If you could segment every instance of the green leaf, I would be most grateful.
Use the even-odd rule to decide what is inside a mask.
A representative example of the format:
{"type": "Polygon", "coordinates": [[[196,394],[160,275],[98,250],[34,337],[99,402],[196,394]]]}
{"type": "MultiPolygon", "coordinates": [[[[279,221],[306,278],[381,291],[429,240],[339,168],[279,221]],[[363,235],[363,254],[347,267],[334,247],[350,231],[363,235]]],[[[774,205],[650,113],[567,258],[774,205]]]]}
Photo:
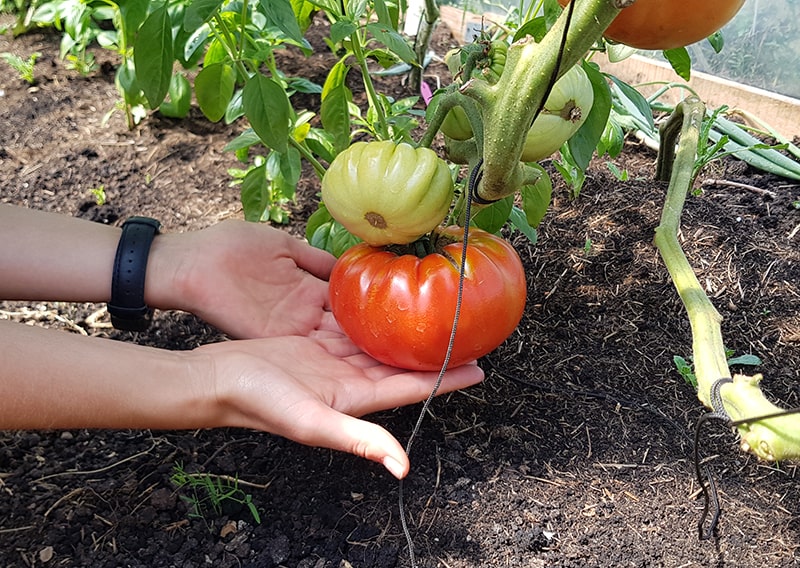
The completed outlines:
{"type": "Polygon", "coordinates": [[[330,30],[330,40],[335,44],[339,43],[350,36],[357,31],[358,27],[352,20],[342,19],[332,23],[330,30]]]}
{"type": "Polygon", "coordinates": [[[159,111],[162,115],[173,118],[185,118],[188,114],[190,109],[192,92],[190,83],[182,73],[175,73],[172,78],[168,92],[169,100],[162,103],[159,108],[159,111]]]}
{"type": "Polygon", "coordinates": [[[513,41],[515,42],[529,35],[532,36],[537,43],[541,42],[547,32],[547,25],[544,16],[540,16],[527,21],[527,22],[518,29],[514,35],[513,41]]]}
{"type": "Polygon", "coordinates": [[[508,219],[512,209],[514,200],[514,195],[502,199],[484,208],[472,217],[471,223],[480,228],[493,234],[498,233],[505,224],[508,219]]]}
{"type": "Polygon", "coordinates": [[[606,127],[611,109],[611,94],[607,81],[594,65],[584,62],[582,66],[590,81],[593,89],[593,104],[586,120],[576,133],[567,141],[573,157],[578,166],[586,170],[606,127]]]}
{"type": "Polygon", "coordinates": [[[311,23],[313,15],[316,11],[316,6],[311,2],[304,0],[291,0],[291,4],[302,33],[305,33],[311,23]]]}
{"type": "Polygon", "coordinates": [[[209,26],[203,25],[194,31],[189,37],[184,44],[184,58],[187,62],[195,60],[199,55],[199,53],[208,41],[211,31],[209,26]]]}
{"type": "Polygon", "coordinates": [[[133,57],[136,70],[137,80],[151,108],[157,108],[164,99],[168,91],[172,75],[173,57],[172,27],[168,11],[165,5],[151,13],[140,27],[134,46],[134,52],[133,57]]]}
{"type": "Polygon", "coordinates": [[[260,143],[260,139],[256,133],[251,128],[247,128],[242,133],[227,144],[223,149],[223,151],[236,151],[247,148],[260,143]]]}
{"type": "Polygon", "coordinates": [[[235,91],[226,108],[224,118],[226,124],[231,124],[244,115],[244,110],[242,100],[242,88],[235,91]]]}
{"type": "Polygon", "coordinates": [[[675,72],[684,80],[689,81],[691,74],[691,58],[685,47],[681,47],[679,48],[665,50],[662,52],[664,56],[670,64],[675,72]]]}
{"type": "Polygon", "coordinates": [[[261,220],[264,212],[267,208],[270,202],[266,172],[266,164],[251,169],[246,175],[241,186],[241,200],[244,212],[245,220],[253,222],[257,222],[261,220]]]}
{"type": "Polygon", "coordinates": [[[131,45],[134,41],[136,33],[140,26],[147,16],[147,11],[150,5],[150,0],[126,0],[118,3],[120,18],[120,22],[125,33],[125,41],[126,45],[131,45]]]}
{"type": "Polygon", "coordinates": [[[290,0],[261,0],[259,4],[261,9],[267,17],[268,24],[278,28],[289,38],[302,45],[305,41],[290,0]]]}
{"type": "Polygon", "coordinates": [[[550,205],[552,197],[552,182],[546,171],[539,164],[529,164],[529,166],[541,170],[541,176],[535,185],[524,185],[520,190],[522,201],[522,205],[528,224],[532,227],[538,227],[542,219],[545,215],[550,205]]]}
{"type": "Polygon", "coordinates": [[[706,39],[712,47],[716,53],[720,53],[724,46],[724,37],[721,31],[717,31],[706,39]]]}
{"type": "Polygon", "coordinates": [[[345,81],[349,68],[343,59],[334,65],[327,77],[323,88],[320,113],[321,122],[325,130],[332,134],[334,150],[337,154],[347,148],[350,143],[350,124],[349,103],[352,99],[352,94],[347,86],[345,81]]]}
{"type": "Polygon", "coordinates": [[[224,0],[194,0],[185,10],[183,26],[186,31],[191,31],[195,30],[208,21],[221,6],[224,0]]]}
{"type": "Polygon", "coordinates": [[[597,147],[597,152],[598,156],[602,156],[606,154],[613,158],[617,157],[623,149],[625,136],[623,129],[619,123],[612,117],[607,123],[597,147]]]}
{"type": "Polygon", "coordinates": [[[378,18],[378,21],[381,25],[389,27],[396,31],[398,28],[398,22],[396,18],[397,11],[395,9],[395,18],[393,16],[384,0],[373,0],[373,5],[378,18]]]}
{"type": "Polygon", "coordinates": [[[510,214],[509,219],[510,223],[518,230],[526,236],[533,245],[538,241],[538,233],[535,228],[529,224],[525,213],[518,207],[514,206],[510,214]]]}
{"type": "Polygon", "coordinates": [[[282,86],[274,80],[261,74],[256,74],[248,80],[243,90],[243,106],[247,117],[254,130],[265,145],[281,153],[286,153],[290,128],[291,106],[288,98],[282,86]]]}
{"type": "Polygon", "coordinates": [[[735,365],[746,366],[758,366],[762,364],[762,360],[758,357],[754,355],[750,354],[747,354],[739,356],[730,358],[726,361],[731,366],[735,365]]]}
{"type": "Polygon", "coordinates": [[[652,111],[648,102],[636,89],[612,75],[606,75],[612,82],[612,91],[617,97],[625,112],[631,115],[634,119],[642,124],[644,130],[654,131],[655,129],[652,111]]]}
{"type": "Polygon", "coordinates": [[[416,66],[416,55],[413,50],[402,36],[395,31],[381,24],[373,22],[366,25],[366,29],[381,43],[387,47],[405,62],[416,66]]]}
{"type": "Polygon", "coordinates": [[[343,226],[333,219],[323,204],[320,204],[318,210],[309,218],[306,229],[306,237],[310,244],[315,247],[329,252],[338,258],[348,249],[362,241],[347,231],[343,226]]]}
{"type": "Polygon", "coordinates": [[[368,0],[345,0],[344,4],[345,6],[345,12],[347,16],[356,21],[360,19],[364,14],[366,10],[368,4],[368,0]]]}
{"type": "Polygon", "coordinates": [[[203,68],[196,77],[194,85],[196,98],[199,106],[204,115],[212,122],[218,122],[224,115],[235,88],[236,73],[232,67],[225,63],[219,62],[203,68]]]}

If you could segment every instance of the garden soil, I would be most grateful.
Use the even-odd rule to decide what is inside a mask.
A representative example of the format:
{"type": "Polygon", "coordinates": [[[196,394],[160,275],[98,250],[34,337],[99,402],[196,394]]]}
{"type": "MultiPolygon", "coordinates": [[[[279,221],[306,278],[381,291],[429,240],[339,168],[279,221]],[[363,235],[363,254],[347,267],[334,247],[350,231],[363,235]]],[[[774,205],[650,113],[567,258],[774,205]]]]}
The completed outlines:
{"type": "MultiPolygon", "coordinates": [[[[463,568],[490,567],[786,567],[800,565],[800,489],[796,463],[764,464],[739,450],[735,435],[718,421],[707,424],[698,439],[717,486],[722,510],[715,538],[700,541],[697,530],[703,507],[693,460],[693,436],[704,409],[674,366],[673,356],[691,356],[690,328],[684,311],[652,241],[665,193],[665,185],[653,181],[654,154],[631,141],[614,164],[631,179],[619,182],[602,161],[595,163],[577,200],[557,181],[552,209],[541,225],[537,244],[509,234],[528,270],[528,305],[519,329],[482,363],[487,379],[479,386],[438,398],[425,418],[413,451],[411,474],[404,486],[408,522],[420,567],[463,568]]],[[[301,446],[261,432],[223,429],[210,431],[46,431],[0,432],[0,566],[7,568],[54,567],[383,568],[410,566],[398,512],[398,483],[379,466],[346,454],[301,446]],[[229,499],[218,509],[193,510],[186,499],[206,497],[202,489],[177,488],[170,480],[177,466],[225,485],[238,478],[239,497],[250,496],[261,518],[258,524],[248,508],[229,499]]],[[[0,52],[43,53],[35,67],[38,83],[29,87],[0,61],[0,201],[115,224],[137,213],[157,217],[170,232],[198,229],[243,213],[227,169],[243,166],[224,147],[244,125],[210,124],[195,109],[187,120],[176,121],[152,115],[130,132],[115,105],[114,57],[98,50],[99,69],[86,79],[67,69],[58,57],[58,36],[34,32],[21,38],[0,37],[0,52]],[[106,203],[98,206],[93,190],[105,190],[106,203]]],[[[702,191],[688,199],[680,235],[689,259],[722,317],[726,346],[736,353],[760,356],[764,391],[784,407],[800,407],[800,212],[791,205],[800,198],[800,186],[729,161],[710,166],[701,179],[702,191]]],[[[219,332],[187,313],[159,312],[150,331],[135,334],[112,331],[102,305],[4,302],[1,318],[178,351],[225,339],[219,332]]],[[[278,62],[285,71],[321,83],[334,59],[318,37],[313,58],[284,53],[278,62]]],[[[306,170],[287,230],[302,236],[304,222],[316,205],[318,183],[306,170]]],[[[405,442],[421,410],[419,404],[369,416],[405,442]]],[[[410,94],[399,76],[380,87],[398,97],[410,94]]],[[[442,56],[453,40],[440,28],[433,47],[442,56]]],[[[425,80],[447,79],[444,66],[432,64],[425,80]]],[[[294,100],[296,107],[318,108],[316,95],[294,100]]],[[[312,28],[312,38],[326,27],[319,17],[312,28]]]]}

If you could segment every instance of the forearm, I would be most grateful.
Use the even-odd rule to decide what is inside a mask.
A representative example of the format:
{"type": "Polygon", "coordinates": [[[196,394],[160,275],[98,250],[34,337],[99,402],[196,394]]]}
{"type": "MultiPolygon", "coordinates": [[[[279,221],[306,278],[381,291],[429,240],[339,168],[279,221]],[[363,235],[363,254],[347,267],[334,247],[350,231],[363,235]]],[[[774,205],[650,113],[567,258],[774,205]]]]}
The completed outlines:
{"type": "MultiPolygon", "coordinates": [[[[5,205],[0,205],[0,268],[0,299],[11,300],[59,301],[72,302],[108,302],[110,298],[113,266],[121,229],[64,215],[5,205]]],[[[164,309],[182,307],[171,297],[176,269],[168,251],[174,247],[177,235],[158,235],[151,248],[146,275],[145,300],[150,306],[164,309]]]]}
{"type": "Polygon", "coordinates": [[[206,365],[206,358],[194,352],[173,352],[104,339],[82,336],[4,321],[0,321],[0,429],[128,428],[179,429],[219,426],[222,419],[217,403],[210,370],[206,365]]]}

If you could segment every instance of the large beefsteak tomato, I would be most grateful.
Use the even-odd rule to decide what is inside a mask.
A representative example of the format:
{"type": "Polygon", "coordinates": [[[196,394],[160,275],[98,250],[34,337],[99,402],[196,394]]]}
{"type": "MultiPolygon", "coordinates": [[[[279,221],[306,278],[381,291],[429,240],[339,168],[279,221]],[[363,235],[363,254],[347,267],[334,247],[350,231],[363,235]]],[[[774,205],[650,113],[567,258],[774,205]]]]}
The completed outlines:
{"type": "MultiPolygon", "coordinates": [[[[713,34],[730,21],[743,5],[745,0],[636,0],[632,6],[623,9],[606,30],[605,37],[609,39],[638,49],[661,50],[683,47],[701,40],[713,34]]],[[[568,5],[569,0],[558,0],[562,6],[568,5]]]]}
{"type": "MultiPolygon", "coordinates": [[[[342,329],[358,347],[382,363],[411,370],[440,370],[446,353],[456,309],[464,228],[451,226],[435,230],[436,251],[422,257],[411,254],[399,254],[389,249],[360,244],[348,249],[338,260],[330,276],[331,310],[342,329]]],[[[449,366],[453,367],[469,362],[494,350],[512,333],[520,321],[526,301],[526,282],[524,269],[514,248],[503,239],[472,227],[468,241],[462,305],[449,366]]]]}

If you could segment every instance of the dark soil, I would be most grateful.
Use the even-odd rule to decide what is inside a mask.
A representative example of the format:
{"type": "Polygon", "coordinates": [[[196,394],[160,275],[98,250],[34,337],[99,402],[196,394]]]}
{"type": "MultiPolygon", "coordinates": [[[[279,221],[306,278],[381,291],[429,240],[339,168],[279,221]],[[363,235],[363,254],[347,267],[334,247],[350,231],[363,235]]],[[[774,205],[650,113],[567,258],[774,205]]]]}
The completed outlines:
{"type": "MultiPolygon", "coordinates": [[[[652,241],[666,188],[652,181],[654,155],[631,144],[616,162],[632,179],[619,183],[600,162],[575,201],[560,184],[536,245],[513,238],[529,272],[529,305],[520,327],[502,347],[481,362],[488,376],[483,385],[437,399],[415,445],[405,498],[420,566],[449,568],[500,567],[784,567],[800,565],[800,495],[796,464],[765,465],[739,451],[733,434],[718,424],[705,429],[701,445],[717,480],[723,511],[716,540],[698,541],[697,524],[702,508],[692,460],[692,435],[703,408],[673,366],[673,356],[692,354],[687,318],[652,241]]],[[[132,431],[0,432],[0,567],[216,567],[381,568],[410,566],[397,511],[398,484],[379,466],[341,453],[299,446],[267,434],[232,429],[188,432],[132,431]],[[246,507],[229,505],[196,519],[170,477],[177,463],[190,472],[238,477],[261,515],[258,525],[246,507]]],[[[170,232],[196,229],[242,213],[226,169],[240,165],[222,149],[243,127],[209,123],[196,112],[183,122],[153,116],[130,132],[118,112],[105,124],[102,118],[117,102],[111,55],[97,52],[104,71],[84,79],[63,68],[55,35],[33,34],[13,40],[0,36],[0,51],[44,54],[35,67],[39,83],[31,88],[0,62],[0,201],[116,224],[134,213],[158,217],[170,232]],[[104,186],[108,203],[97,207],[90,189],[104,186]]],[[[800,406],[800,212],[790,206],[800,195],[798,185],[757,173],[732,160],[709,170],[708,178],[746,183],[771,193],[713,184],[688,201],[682,230],[687,254],[722,316],[727,347],[763,358],[764,389],[783,406],[800,406]]],[[[178,350],[221,339],[220,333],[188,314],[159,313],[150,332],[134,335],[112,331],[100,305],[4,303],[1,318],[178,350]]],[[[316,42],[317,54],[309,60],[284,59],[283,69],[321,82],[331,61],[323,44],[316,42]]],[[[405,441],[421,409],[416,405],[370,416],[405,441]]],[[[310,173],[304,179],[288,230],[300,235],[319,188],[310,173]]],[[[440,29],[435,47],[441,56],[452,40],[440,29]]],[[[295,104],[312,108],[319,102],[310,97],[295,104]]],[[[408,95],[397,80],[393,92],[408,95]]]]}

